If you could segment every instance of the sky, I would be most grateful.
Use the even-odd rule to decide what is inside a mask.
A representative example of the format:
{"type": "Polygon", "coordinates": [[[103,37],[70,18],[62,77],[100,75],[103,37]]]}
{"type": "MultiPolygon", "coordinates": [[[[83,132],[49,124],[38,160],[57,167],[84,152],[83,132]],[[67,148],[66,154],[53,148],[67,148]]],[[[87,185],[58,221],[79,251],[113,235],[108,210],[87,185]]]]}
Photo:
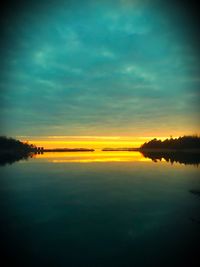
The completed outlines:
{"type": "Polygon", "coordinates": [[[7,6],[1,19],[2,25],[1,55],[0,94],[1,129],[0,134],[30,140],[48,140],[52,136],[60,138],[70,136],[91,136],[110,137],[115,136],[128,137],[175,136],[200,133],[198,101],[200,95],[199,54],[198,47],[199,43],[196,19],[180,1],[117,0],[113,1],[81,1],[47,0],[39,1],[14,1],[13,5],[7,6]]]}

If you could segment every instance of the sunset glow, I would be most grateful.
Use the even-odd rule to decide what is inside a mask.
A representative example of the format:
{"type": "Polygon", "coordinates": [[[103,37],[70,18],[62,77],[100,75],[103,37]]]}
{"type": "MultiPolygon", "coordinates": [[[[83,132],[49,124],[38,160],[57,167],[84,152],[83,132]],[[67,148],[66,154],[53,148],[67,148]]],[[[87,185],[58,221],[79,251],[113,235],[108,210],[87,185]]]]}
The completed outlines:
{"type": "MultiPolygon", "coordinates": [[[[152,139],[153,137],[133,137],[111,136],[52,136],[48,136],[46,137],[23,137],[19,140],[21,140],[24,142],[28,142],[37,146],[47,148],[47,149],[54,148],[91,148],[95,149],[112,148],[136,148],[140,147],[143,143],[148,141],[152,139]]],[[[159,137],[159,139],[163,140],[164,139],[168,137],[159,137]]]]}

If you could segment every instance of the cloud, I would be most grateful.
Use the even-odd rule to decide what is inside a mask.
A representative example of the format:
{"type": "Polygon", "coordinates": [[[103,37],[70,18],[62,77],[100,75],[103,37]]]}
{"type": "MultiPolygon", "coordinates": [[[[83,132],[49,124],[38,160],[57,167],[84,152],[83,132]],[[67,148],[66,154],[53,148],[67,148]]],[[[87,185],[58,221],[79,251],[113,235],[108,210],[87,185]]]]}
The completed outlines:
{"type": "Polygon", "coordinates": [[[68,7],[64,6],[56,6],[55,10],[46,9],[46,13],[38,12],[22,16],[20,23],[9,28],[9,35],[13,36],[14,44],[9,47],[4,47],[7,57],[1,76],[2,99],[4,103],[1,108],[5,123],[5,130],[9,135],[18,134],[32,134],[37,132],[57,134],[77,134],[77,130],[81,134],[96,134],[115,131],[121,131],[146,132],[150,128],[157,130],[159,125],[165,128],[174,128],[178,119],[180,123],[180,128],[184,129],[189,120],[196,112],[192,106],[197,98],[200,80],[198,78],[199,64],[195,54],[190,45],[190,41],[184,42],[182,36],[178,34],[180,25],[171,25],[170,20],[170,14],[164,17],[160,10],[151,5],[149,1],[119,1],[114,5],[107,1],[99,3],[89,1],[85,5],[68,3],[68,7]]]}

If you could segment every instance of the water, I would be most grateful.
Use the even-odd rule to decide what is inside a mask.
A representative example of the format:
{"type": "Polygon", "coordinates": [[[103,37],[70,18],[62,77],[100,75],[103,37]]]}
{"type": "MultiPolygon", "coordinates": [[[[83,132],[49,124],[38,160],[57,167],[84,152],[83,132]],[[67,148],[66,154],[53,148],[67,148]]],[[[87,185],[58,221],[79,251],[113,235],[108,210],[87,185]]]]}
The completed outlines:
{"type": "Polygon", "coordinates": [[[137,266],[200,266],[197,262],[200,237],[200,218],[199,214],[200,202],[200,197],[196,194],[191,193],[190,190],[200,190],[199,167],[192,165],[186,165],[177,163],[171,164],[163,160],[156,162],[144,157],[138,152],[96,152],[94,153],[49,153],[1,167],[0,205],[1,213],[1,229],[3,250],[2,259],[6,259],[7,265],[12,261],[12,266],[62,266],[83,267],[137,266]]]}

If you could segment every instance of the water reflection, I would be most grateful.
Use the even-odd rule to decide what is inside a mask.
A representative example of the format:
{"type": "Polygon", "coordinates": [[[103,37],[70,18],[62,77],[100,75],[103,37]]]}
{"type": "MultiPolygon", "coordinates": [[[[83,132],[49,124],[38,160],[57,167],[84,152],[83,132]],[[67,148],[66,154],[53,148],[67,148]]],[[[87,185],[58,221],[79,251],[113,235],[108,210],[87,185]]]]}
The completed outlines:
{"type": "Polygon", "coordinates": [[[143,151],[142,153],[145,158],[148,158],[155,162],[156,162],[160,161],[164,159],[166,162],[170,162],[172,165],[175,161],[175,163],[178,163],[186,165],[194,165],[198,167],[200,163],[200,153],[198,152],[181,152],[177,151],[173,152],[167,151],[169,152],[156,151],[152,152],[148,151],[143,151]]]}
{"type": "Polygon", "coordinates": [[[33,154],[31,153],[1,153],[0,156],[0,166],[4,166],[8,164],[10,165],[18,161],[23,160],[28,160],[28,159],[33,157],[33,154]]]}
{"type": "Polygon", "coordinates": [[[81,153],[77,152],[66,152],[61,153],[57,152],[48,152],[43,154],[37,155],[36,156],[37,159],[41,159],[49,162],[56,163],[67,163],[74,162],[82,163],[103,162],[123,162],[144,161],[151,161],[151,159],[147,158],[144,157],[141,153],[133,151],[131,152],[124,151],[122,152],[117,151],[111,152],[112,151],[106,152],[100,151],[96,151],[91,153],[92,152],[85,152],[81,153]]]}
{"type": "Polygon", "coordinates": [[[78,267],[85,266],[123,267],[134,266],[140,267],[151,266],[173,267],[182,266],[194,266],[190,259],[198,261],[198,248],[200,237],[198,212],[200,205],[199,197],[196,196],[199,189],[199,168],[186,168],[179,164],[172,166],[163,160],[159,164],[154,164],[151,158],[146,158],[138,152],[106,152],[96,151],[92,153],[47,153],[36,155],[30,160],[1,168],[1,206],[0,233],[3,237],[1,240],[4,245],[2,254],[5,260],[12,259],[16,262],[15,266],[27,266],[31,267],[40,266],[74,266],[78,267]],[[193,194],[187,193],[192,189],[193,194]]]}
{"type": "Polygon", "coordinates": [[[160,151],[156,152],[142,151],[144,152],[132,151],[101,151],[96,150],[95,152],[51,152],[39,153],[35,154],[31,153],[26,155],[8,154],[0,155],[0,165],[3,166],[7,164],[11,164],[18,161],[23,160],[27,160],[31,158],[35,158],[42,161],[47,161],[53,163],[68,163],[72,162],[77,163],[107,162],[152,162],[150,161],[159,162],[164,161],[172,164],[177,163],[188,165],[194,165],[198,167],[200,163],[200,153],[171,152],[162,152],[160,151]]]}

